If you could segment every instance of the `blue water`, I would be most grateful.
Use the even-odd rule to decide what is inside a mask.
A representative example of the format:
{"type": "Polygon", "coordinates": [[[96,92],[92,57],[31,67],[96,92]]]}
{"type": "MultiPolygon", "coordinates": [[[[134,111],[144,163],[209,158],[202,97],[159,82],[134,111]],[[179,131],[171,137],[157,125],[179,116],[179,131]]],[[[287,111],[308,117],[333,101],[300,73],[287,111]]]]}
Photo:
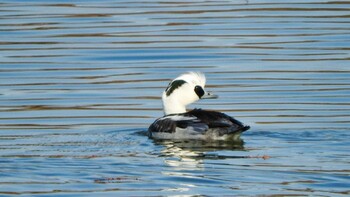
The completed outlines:
{"type": "Polygon", "coordinates": [[[0,195],[51,196],[93,196],[100,195],[139,196],[206,195],[211,196],[254,195],[345,196],[350,194],[349,141],[350,133],[350,54],[349,2],[316,0],[308,1],[157,1],[5,1],[0,2],[0,195]],[[198,102],[188,106],[222,111],[237,118],[252,127],[242,137],[244,144],[210,143],[196,142],[153,141],[145,135],[148,126],[157,118],[163,115],[160,95],[171,79],[186,71],[201,71],[207,75],[207,89],[219,95],[218,99],[198,102]]]}

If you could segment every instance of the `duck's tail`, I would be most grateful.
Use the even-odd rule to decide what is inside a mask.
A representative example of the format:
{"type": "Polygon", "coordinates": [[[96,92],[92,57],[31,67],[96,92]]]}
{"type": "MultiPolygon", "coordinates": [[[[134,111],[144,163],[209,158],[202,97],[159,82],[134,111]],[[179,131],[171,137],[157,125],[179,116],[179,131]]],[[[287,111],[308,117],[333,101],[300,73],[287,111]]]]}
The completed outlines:
{"type": "Polygon", "coordinates": [[[250,126],[246,125],[244,125],[241,130],[241,132],[244,132],[250,129],[250,126]]]}

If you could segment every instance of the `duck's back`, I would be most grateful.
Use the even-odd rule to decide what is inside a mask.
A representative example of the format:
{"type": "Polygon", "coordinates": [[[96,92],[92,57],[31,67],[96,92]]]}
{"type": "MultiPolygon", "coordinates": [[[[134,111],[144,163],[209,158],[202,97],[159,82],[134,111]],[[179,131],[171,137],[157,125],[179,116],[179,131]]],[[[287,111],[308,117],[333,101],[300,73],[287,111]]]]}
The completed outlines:
{"type": "Polygon", "coordinates": [[[150,126],[148,130],[150,137],[158,139],[205,139],[203,140],[212,139],[214,140],[219,139],[225,140],[228,139],[235,139],[239,138],[240,134],[245,131],[251,127],[244,125],[239,121],[225,114],[220,112],[197,109],[193,110],[185,113],[168,115],[158,119],[150,126]]]}

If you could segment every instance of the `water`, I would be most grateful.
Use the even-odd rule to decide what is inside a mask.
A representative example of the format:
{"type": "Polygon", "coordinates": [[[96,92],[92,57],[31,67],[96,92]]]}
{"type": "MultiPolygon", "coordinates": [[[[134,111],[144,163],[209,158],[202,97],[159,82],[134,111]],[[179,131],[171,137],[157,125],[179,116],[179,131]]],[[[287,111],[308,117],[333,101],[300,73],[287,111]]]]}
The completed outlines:
{"type": "Polygon", "coordinates": [[[350,47],[349,2],[316,0],[304,1],[200,1],[50,1],[31,1],[3,0],[0,6],[0,194],[5,196],[13,194],[32,195],[78,196],[115,195],[125,196],[186,195],[302,195],[323,196],[350,195],[349,144],[350,84],[349,51],[350,47]],[[219,99],[203,101],[188,106],[223,111],[250,125],[251,129],[243,135],[244,144],[204,144],[200,142],[159,142],[148,139],[144,134],[150,124],[163,114],[159,96],[171,79],[183,72],[192,70],[205,72],[207,76],[207,89],[219,95],[219,99]]]}

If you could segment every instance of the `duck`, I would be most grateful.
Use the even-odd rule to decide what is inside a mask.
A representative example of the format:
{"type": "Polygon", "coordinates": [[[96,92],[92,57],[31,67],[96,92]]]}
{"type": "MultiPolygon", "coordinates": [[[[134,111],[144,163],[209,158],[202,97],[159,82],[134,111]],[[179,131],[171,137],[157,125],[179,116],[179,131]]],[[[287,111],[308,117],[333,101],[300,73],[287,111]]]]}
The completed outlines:
{"type": "Polygon", "coordinates": [[[205,90],[206,78],[202,72],[187,72],[180,75],[171,81],[163,92],[162,97],[164,116],[157,119],[148,127],[148,136],[153,139],[166,140],[230,140],[239,140],[242,133],[251,127],[247,125],[224,113],[216,111],[197,108],[187,111],[186,106],[199,100],[204,99],[215,99],[219,97],[205,90]]]}

